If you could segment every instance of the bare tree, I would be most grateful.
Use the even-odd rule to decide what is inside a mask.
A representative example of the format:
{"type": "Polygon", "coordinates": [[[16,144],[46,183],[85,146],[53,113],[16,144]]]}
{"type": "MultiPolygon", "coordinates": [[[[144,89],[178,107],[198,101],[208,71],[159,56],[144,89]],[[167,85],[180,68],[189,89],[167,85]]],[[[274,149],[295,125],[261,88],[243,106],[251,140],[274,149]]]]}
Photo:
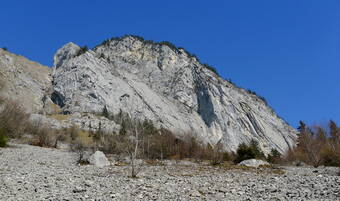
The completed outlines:
{"type": "Polygon", "coordinates": [[[127,138],[129,138],[130,143],[126,146],[126,151],[129,157],[131,169],[130,176],[135,179],[142,169],[143,162],[137,163],[137,160],[139,156],[141,151],[140,134],[138,124],[139,123],[138,119],[132,116],[131,112],[135,111],[135,108],[133,108],[133,104],[129,98],[131,96],[125,96],[124,101],[126,108],[129,108],[127,112],[127,115],[128,119],[122,120],[122,124],[126,124],[127,123],[123,121],[128,121],[127,138]]]}
{"type": "Polygon", "coordinates": [[[140,150],[140,145],[139,141],[140,141],[139,137],[139,133],[138,129],[136,125],[132,125],[133,127],[132,133],[134,138],[131,139],[131,146],[127,146],[127,152],[129,156],[131,169],[131,177],[136,178],[142,168],[142,163],[137,164],[137,157],[139,156],[140,150]]]}
{"type": "Polygon", "coordinates": [[[211,147],[211,158],[210,158],[212,166],[213,165],[218,165],[222,163],[223,163],[223,154],[222,150],[223,146],[221,141],[222,140],[218,141],[219,142],[212,146],[211,147]]]}

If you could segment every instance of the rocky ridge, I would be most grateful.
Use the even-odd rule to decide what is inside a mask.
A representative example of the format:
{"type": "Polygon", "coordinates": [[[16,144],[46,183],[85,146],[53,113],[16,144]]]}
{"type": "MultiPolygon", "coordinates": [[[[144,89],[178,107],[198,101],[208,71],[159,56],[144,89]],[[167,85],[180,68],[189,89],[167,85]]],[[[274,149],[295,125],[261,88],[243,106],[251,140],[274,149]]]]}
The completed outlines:
{"type": "Polygon", "coordinates": [[[122,111],[140,119],[152,120],[156,126],[170,129],[179,136],[192,135],[205,143],[215,144],[221,143],[227,151],[235,151],[239,143],[248,142],[252,139],[256,139],[266,154],[273,148],[281,152],[294,145],[296,138],[296,131],[276,115],[263,99],[223,79],[205,65],[201,64],[197,58],[183,49],[166,42],[157,43],[134,36],[125,36],[107,40],[91,50],[86,50],[73,43],[68,43],[58,50],[54,57],[54,65],[51,69],[4,50],[0,49],[0,76],[6,82],[2,95],[20,102],[27,111],[32,114],[31,119],[49,124],[55,128],[69,127],[74,124],[84,129],[97,129],[100,124],[102,129],[109,131],[118,131],[120,126],[110,119],[106,118],[102,115],[104,109],[112,116],[122,111]]]}
{"type": "Polygon", "coordinates": [[[244,90],[221,78],[183,49],[175,47],[167,43],[156,43],[144,40],[139,37],[131,36],[107,40],[92,50],[85,51],[76,44],[69,43],[58,50],[54,58],[53,77],[53,93],[51,97],[54,102],[60,106],[64,114],[87,113],[101,114],[104,108],[113,116],[121,111],[130,113],[138,118],[152,120],[157,126],[161,126],[171,130],[180,135],[191,133],[204,142],[212,144],[222,143],[227,150],[235,151],[239,143],[248,142],[252,139],[256,139],[264,151],[268,153],[273,147],[281,152],[294,145],[296,137],[296,131],[276,115],[274,111],[259,97],[244,90]]]}

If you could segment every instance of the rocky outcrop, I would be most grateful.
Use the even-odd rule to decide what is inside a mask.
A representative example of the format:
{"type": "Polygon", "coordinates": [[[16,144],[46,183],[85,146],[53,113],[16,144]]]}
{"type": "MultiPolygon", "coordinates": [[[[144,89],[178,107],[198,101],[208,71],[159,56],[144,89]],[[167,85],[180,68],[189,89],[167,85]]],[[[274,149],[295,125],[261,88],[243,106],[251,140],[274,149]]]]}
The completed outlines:
{"type": "Polygon", "coordinates": [[[259,97],[244,90],[221,78],[183,49],[179,49],[168,43],[157,43],[146,41],[138,37],[127,36],[109,40],[93,49],[85,52],[77,45],[70,43],[58,50],[54,58],[53,77],[53,92],[50,97],[62,110],[64,114],[84,113],[101,114],[105,110],[112,115],[123,111],[141,119],[150,119],[157,125],[170,129],[179,135],[184,135],[190,133],[196,136],[205,143],[215,144],[219,142],[225,145],[225,149],[235,151],[239,143],[248,142],[252,139],[256,139],[263,150],[268,153],[272,147],[282,152],[294,144],[296,131],[276,115],[274,111],[259,97]]]}
{"type": "Polygon", "coordinates": [[[48,123],[54,128],[60,128],[69,127],[75,124],[84,129],[95,129],[100,127],[108,131],[118,131],[120,125],[102,116],[103,112],[113,115],[123,112],[128,112],[132,116],[142,119],[152,120],[157,126],[161,126],[171,130],[181,137],[183,135],[193,135],[205,143],[215,144],[219,143],[223,144],[226,150],[235,151],[239,143],[248,142],[252,139],[257,140],[262,150],[268,153],[273,147],[281,152],[294,145],[296,137],[296,131],[276,115],[274,111],[259,97],[221,78],[205,65],[200,64],[199,60],[183,49],[177,48],[169,43],[157,43],[143,40],[139,37],[128,36],[120,38],[110,39],[93,49],[88,51],[70,42],[58,50],[54,57],[54,65],[51,69],[4,50],[0,49],[0,75],[5,84],[0,96],[15,100],[23,105],[24,109],[32,114],[32,119],[48,123]],[[55,115],[65,115],[61,117],[55,115]]]}
{"type": "MultiPolygon", "coordinates": [[[[53,93],[52,84],[52,69],[35,62],[33,62],[21,56],[11,53],[0,48],[0,97],[19,103],[26,112],[31,113],[30,119],[34,122],[51,127],[55,129],[67,128],[75,125],[81,128],[90,129],[88,128],[96,129],[100,127],[105,131],[119,130],[119,126],[103,117],[99,117],[93,114],[87,113],[73,113],[69,115],[58,114],[62,112],[59,106],[52,101],[57,95],[53,93]]],[[[59,58],[60,62],[64,59],[63,58],[59,58]]],[[[66,55],[65,59],[69,59],[66,55]]]]}
{"type": "Polygon", "coordinates": [[[30,113],[49,113],[58,112],[58,107],[50,99],[51,88],[52,84],[51,69],[45,66],[43,66],[35,62],[30,61],[24,57],[13,54],[0,48],[0,78],[4,83],[4,88],[0,91],[2,97],[6,97],[8,99],[14,100],[21,104],[26,111],[30,113]]]}

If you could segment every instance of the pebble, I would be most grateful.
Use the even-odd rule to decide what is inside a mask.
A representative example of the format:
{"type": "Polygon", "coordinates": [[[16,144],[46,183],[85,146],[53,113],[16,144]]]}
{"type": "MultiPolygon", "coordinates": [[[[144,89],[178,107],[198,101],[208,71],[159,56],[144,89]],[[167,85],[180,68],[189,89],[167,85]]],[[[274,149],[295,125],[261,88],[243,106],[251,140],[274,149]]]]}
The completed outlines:
{"type": "Polygon", "coordinates": [[[102,201],[111,200],[243,200],[340,200],[340,177],[335,175],[339,169],[328,167],[317,168],[305,166],[299,167],[287,166],[281,167],[285,174],[276,174],[266,170],[260,172],[256,170],[226,169],[196,164],[191,166],[190,163],[169,163],[165,166],[151,166],[143,167],[143,171],[134,179],[129,177],[130,166],[110,166],[101,168],[91,165],[76,165],[77,154],[63,150],[42,148],[28,145],[15,145],[17,146],[0,150],[0,200],[12,201],[21,200],[98,200],[102,201]]]}

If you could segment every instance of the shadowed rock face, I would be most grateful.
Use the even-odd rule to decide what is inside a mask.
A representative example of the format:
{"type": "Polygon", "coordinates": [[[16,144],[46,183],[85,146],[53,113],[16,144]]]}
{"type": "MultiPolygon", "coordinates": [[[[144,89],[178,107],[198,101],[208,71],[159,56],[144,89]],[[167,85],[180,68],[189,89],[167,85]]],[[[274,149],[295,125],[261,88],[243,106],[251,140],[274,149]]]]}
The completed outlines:
{"type": "Polygon", "coordinates": [[[129,36],[108,41],[78,56],[80,47],[70,42],[56,52],[54,59],[53,80],[53,94],[52,98],[62,109],[66,113],[101,113],[105,107],[110,114],[117,114],[121,110],[141,119],[151,119],[156,125],[165,127],[175,132],[183,134],[192,132],[204,142],[213,144],[220,142],[224,144],[226,149],[235,151],[239,143],[248,142],[253,138],[259,141],[261,148],[267,153],[271,148],[275,148],[282,152],[294,144],[296,131],[279,118],[270,107],[258,97],[224,80],[198,62],[196,58],[189,55],[182,49],[175,49],[170,46],[144,41],[136,37],[129,36]]]}

